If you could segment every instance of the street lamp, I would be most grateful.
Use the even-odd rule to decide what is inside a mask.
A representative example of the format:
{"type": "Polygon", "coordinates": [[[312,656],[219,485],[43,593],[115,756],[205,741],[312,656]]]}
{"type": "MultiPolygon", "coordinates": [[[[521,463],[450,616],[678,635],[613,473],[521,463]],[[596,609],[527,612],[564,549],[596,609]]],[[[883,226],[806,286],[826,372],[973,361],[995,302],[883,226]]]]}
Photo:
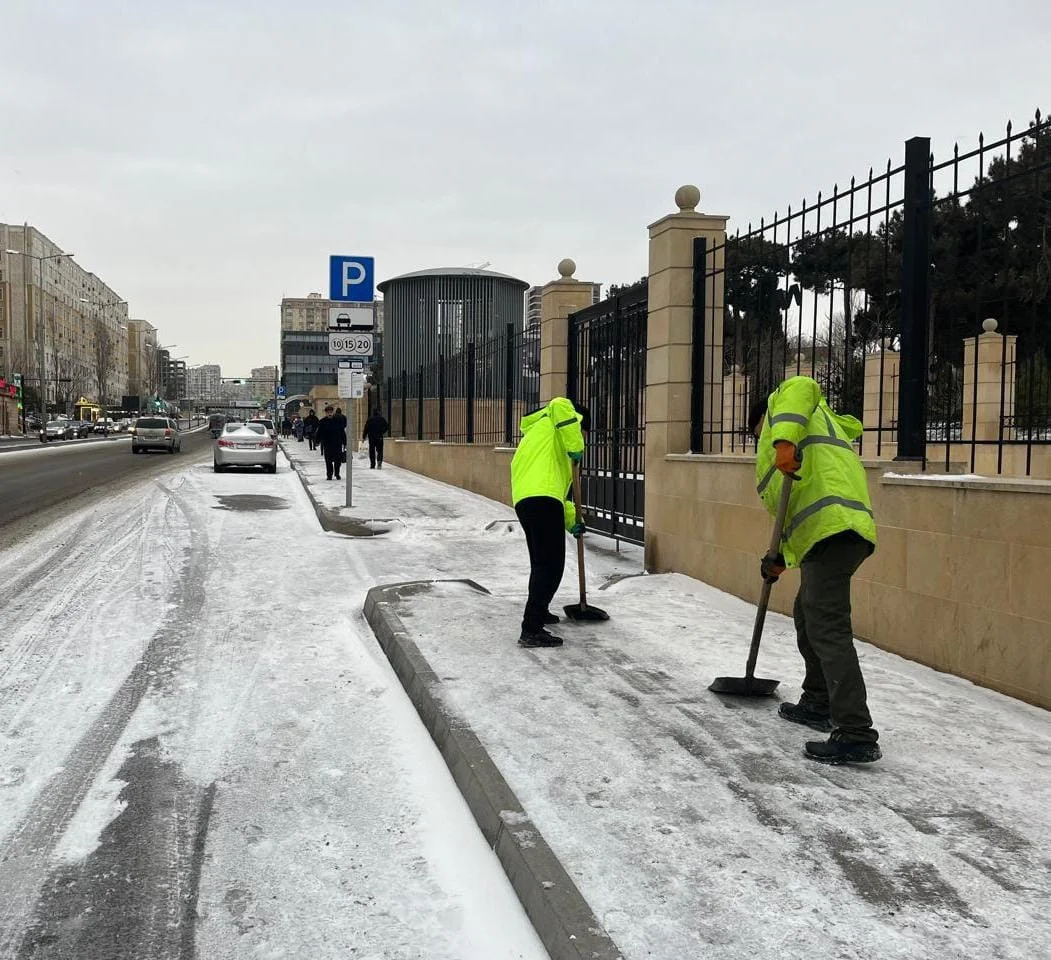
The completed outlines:
{"type": "MultiPolygon", "coordinates": [[[[41,412],[46,420],[46,371],[45,330],[43,304],[43,289],[42,268],[43,262],[48,261],[74,257],[73,253],[60,253],[51,255],[39,256],[31,254],[26,251],[8,249],[4,252],[13,255],[20,255],[24,258],[32,259],[38,261],[39,321],[38,337],[40,397],[42,408],[41,412]]],[[[28,304],[24,302],[25,326],[28,335],[28,304]]],[[[27,273],[23,266],[23,281],[27,273]]]]}

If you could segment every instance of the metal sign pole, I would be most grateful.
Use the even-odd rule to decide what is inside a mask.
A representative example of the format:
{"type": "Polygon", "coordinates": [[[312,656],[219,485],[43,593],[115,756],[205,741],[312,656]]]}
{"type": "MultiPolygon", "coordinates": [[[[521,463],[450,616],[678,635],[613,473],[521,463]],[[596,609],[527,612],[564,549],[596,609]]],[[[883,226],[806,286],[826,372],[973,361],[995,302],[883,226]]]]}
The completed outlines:
{"type": "MultiPolygon", "coordinates": [[[[353,467],[353,451],[352,447],[353,437],[356,432],[356,415],[353,397],[349,397],[348,402],[348,412],[346,434],[347,461],[346,466],[346,507],[353,507],[352,481],[353,467]]],[[[349,393],[353,393],[352,389],[349,393]]]]}

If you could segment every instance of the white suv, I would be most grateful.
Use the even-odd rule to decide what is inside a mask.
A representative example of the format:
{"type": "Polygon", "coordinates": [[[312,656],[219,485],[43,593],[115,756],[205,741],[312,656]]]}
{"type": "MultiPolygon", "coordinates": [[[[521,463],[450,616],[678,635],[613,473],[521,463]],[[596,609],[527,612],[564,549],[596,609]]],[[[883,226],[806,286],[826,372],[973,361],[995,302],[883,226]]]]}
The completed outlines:
{"type": "Polygon", "coordinates": [[[132,454],[136,454],[151,449],[161,449],[173,454],[181,449],[181,440],[177,423],[173,419],[162,417],[140,417],[131,429],[132,454]]]}

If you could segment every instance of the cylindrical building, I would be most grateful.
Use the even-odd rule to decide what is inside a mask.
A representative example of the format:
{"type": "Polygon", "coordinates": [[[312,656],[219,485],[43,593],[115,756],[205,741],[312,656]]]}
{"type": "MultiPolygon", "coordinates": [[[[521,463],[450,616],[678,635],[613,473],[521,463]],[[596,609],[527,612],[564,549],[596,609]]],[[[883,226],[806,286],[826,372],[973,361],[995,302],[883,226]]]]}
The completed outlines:
{"type": "Polygon", "coordinates": [[[461,353],[473,342],[481,353],[483,344],[506,333],[508,323],[516,333],[522,331],[524,320],[524,293],[529,284],[514,277],[476,268],[438,268],[409,273],[383,281],[378,286],[384,295],[385,324],[384,337],[384,365],[387,376],[398,377],[405,370],[411,375],[422,366],[427,367],[461,353]]]}

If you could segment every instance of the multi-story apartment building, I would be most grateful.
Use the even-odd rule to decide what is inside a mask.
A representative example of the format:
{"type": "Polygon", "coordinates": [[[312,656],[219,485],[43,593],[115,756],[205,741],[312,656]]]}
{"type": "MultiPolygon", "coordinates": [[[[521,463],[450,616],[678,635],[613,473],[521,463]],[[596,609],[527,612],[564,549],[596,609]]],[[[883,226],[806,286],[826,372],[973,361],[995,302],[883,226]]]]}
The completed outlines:
{"type": "Polygon", "coordinates": [[[222,395],[222,381],[221,367],[216,364],[206,364],[188,368],[186,374],[187,383],[186,390],[186,397],[196,401],[207,401],[220,399],[222,395]]]}
{"type": "Polygon", "coordinates": [[[159,388],[160,395],[163,399],[176,403],[187,396],[187,366],[185,360],[171,358],[170,351],[162,348],[157,353],[159,388]]]}
{"type": "Polygon", "coordinates": [[[156,328],[145,319],[128,319],[128,373],[126,394],[139,397],[144,403],[146,398],[156,396],[159,392],[159,374],[157,361],[158,339],[156,328]]]}
{"type": "Polygon", "coordinates": [[[42,388],[47,409],[69,409],[81,396],[105,404],[119,398],[128,385],[128,328],[127,303],[95,274],[84,270],[73,258],[33,226],[0,224],[0,371],[23,374],[29,395],[38,399],[42,388]]]}
{"type": "Polygon", "coordinates": [[[275,385],[277,383],[279,371],[277,365],[269,365],[251,369],[251,379],[255,385],[265,391],[272,393],[275,385]]]}

